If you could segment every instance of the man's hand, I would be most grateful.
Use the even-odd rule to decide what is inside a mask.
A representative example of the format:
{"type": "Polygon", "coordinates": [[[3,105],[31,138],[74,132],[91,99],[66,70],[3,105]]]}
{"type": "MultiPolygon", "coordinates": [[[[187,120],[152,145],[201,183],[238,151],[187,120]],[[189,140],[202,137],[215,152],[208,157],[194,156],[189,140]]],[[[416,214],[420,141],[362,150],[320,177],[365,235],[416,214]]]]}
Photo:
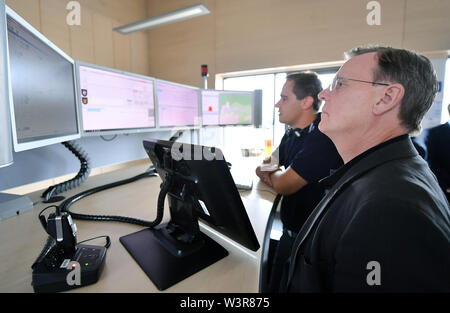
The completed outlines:
{"type": "Polygon", "coordinates": [[[258,166],[256,169],[256,175],[265,183],[271,187],[273,187],[272,183],[270,179],[270,174],[273,172],[263,171],[261,170],[261,166],[258,166]]]}
{"type": "Polygon", "coordinates": [[[279,168],[273,171],[262,171],[260,167],[264,165],[261,165],[256,168],[256,175],[265,183],[269,186],[273,188],[278,194],[287,195],[293,194],[307,184],[307,181],[305,180],[289,167],[286,171],[279,168]]]}

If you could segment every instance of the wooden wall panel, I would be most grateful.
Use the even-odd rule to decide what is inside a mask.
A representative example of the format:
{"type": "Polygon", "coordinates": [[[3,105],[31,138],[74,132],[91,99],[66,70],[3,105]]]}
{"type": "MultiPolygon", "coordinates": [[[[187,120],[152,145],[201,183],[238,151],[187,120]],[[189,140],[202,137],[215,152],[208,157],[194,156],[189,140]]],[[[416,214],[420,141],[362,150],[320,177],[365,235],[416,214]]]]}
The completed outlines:
{"type": "Polygon", "coordinates": [[[88,7],[92,10],[102,15],[107,16],[114,20],[118,21],[121,24],[127,24],[139,20],[143,19],[147,17],[147,0],[78,0],[82,7],[88,7]]]}
{"type": "MultiPolygon", "coordinates": [[[[115,68],[125,71],[132,72],[131,63],[131,37],[128,35],[123,35],[117,32],[113,32],[113,37],[115,56],[114,60],[115,62],[115,68]]],[[[116,21],[113,23],[113,27],[117,27],[122,25],[116,21]]]]}
{"type": "MultiPolygon", "coordinates": [[[[185,83],[199,85],[198,63],[208,63],[212,77],[218,73],[316,63],[342,60],[344,51],[360,45],[375,44],[382,44],[413,49],[420,51],[450,50],[450,24],[446,21],[450,15],[450,0],[378,0],[381,8],[381,24],[372,26],[367,24],[367,15],[371,12],[366,7],[369,0],[247,0],[208,0],[202,2],[210,8],[213,13],[193,20],[164,26],[149,31],[149,47],[150,75],[185,83]]],[[[156,15],[197,3],[199,1],[181,0],[148,0],[148,16],[156,15]]]]}
{"type": "Polygon", "coordinates": [[[145,75],[149,73],[149,61],[146,53],[142,52],[147,52],[148,46],[148,36],[146,32],[137,32],[126,36],[130,36],[131,46],[131,71],[140,74],[145,75]]]}
{"type": "Polygon", "coordinates": [[[69,26],[67,25],[66,18],[68,11],[66,10],[66,6],[67,2],[59,0],[40,0],[41,26],[41,32],[50,40],[68,55],[71,55],[71,44],[69,26]]]}
{"type": "MultiPolygon", "coordinates": [[[[201,64],[207,64],[211,73],[215,73],[215,57],[216,53],[215,40],[215,1],[206,1],[205,3],[212,13],[207,15],[184,21],[159,27],[148,31],[149,41],[148,47],[150,67],[150,75],[158,78],[199,87],[203,87],[203,79],[201,76],[201,64]]],[[[199,2],[194,0],[190,1],[186,0],[178,1],[149,1],[148,8],[149,8],[148,15],[153,16],[198,3],[199,2]]],[[[208,80],[208,86],[213,88],[214,80],[214,75],[211,75],[208,80]]]]}
{"type": "Polygon", "coordinates": [[[82,9],[81,20],[81,25],[74,25],[69,27],[70,31],[71,38],[72,56],[74,59],[90,63],[95,63],[95,47],[93,21],[93,13],[90,9],[86,7],[82,9]]]}
{"type": "Polygon", "coordinates": [[[40,16],[40,0],[29,1],[17,0],[6,0],[6,4],[12,9],[18,13],[23,18],[35,28],[40,31],[41,27],[40,16]]]}
{"type": "Polygon", "coordinates": [[[94,48],[95,60],[96,64],[108,67],[114,67],[114,54],[113,35],[112,31],[113,25],[113,20],[103,15],[94,12],[93,17],[94,48]]]}
{"type": "Polygon", "coordinates": [[[404,47],[422,51],[445,50],[450,50],[450,25],[449,21],[450,11],[450,1],[446,0],[429,0],[425,1],[415,0],[408,0],[406,3],[405,26],[405,30],[403,43],[404,47]]]}
{"type": "Polygon", "coordinates": [[[323,0],[310,1],[230,0],[226,2],[217,1],[216,47],[217,71],[224,72],[312,63],[341,60],[343,52],[355,46],[373,43],[380,43],[398,46],[401,42],[402,20],[397,17],[403,15],[403,0],[379,1],[382,9],[382,22],[380,26],[369,26],[365,20],[369,12],[366,8],[366,1],[356,0],[335,1],[323,0]]]}

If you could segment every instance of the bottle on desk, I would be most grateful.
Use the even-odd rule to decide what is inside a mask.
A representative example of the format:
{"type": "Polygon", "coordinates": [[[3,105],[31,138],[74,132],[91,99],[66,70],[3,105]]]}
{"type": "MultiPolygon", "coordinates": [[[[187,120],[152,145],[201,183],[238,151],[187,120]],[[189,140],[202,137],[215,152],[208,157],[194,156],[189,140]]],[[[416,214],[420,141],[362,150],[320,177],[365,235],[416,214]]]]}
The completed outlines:
{"type": "Polygon", "coordinates": [[[270,139],[265,139],[264,156],[265,158],[269,158],[271,156],[272,152],[272,140],[270,139]]]}

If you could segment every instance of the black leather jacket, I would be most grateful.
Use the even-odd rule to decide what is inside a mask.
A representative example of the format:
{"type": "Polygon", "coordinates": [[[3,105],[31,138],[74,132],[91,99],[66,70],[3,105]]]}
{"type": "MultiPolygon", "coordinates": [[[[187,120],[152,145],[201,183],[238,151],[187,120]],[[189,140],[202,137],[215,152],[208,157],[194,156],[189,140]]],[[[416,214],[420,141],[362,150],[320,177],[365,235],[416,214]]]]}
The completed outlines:
{"type": "Polygon", "coordinates": [[[326,195],[314,210],[297,236],[291,256],[291,264],[289,273],[288,292],[421,292],[450,291],[450,216],[449,205],[436,180],[425,161],[418,155],[407,135],[402,135],[371,149],[348,163],[334,174],[323,180],[324,183],[332,186],[326,195]]]}

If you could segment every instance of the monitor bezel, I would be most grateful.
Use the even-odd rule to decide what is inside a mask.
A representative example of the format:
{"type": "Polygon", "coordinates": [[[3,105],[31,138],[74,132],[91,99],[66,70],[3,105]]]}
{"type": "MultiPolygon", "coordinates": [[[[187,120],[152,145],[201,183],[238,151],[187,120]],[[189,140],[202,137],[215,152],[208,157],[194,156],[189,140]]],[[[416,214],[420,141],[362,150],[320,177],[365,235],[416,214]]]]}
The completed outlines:
{"type": "Polygon", "coordinates": [[[201,89],[197,87],[178,83],[160,79],[156,79],[155,90],[155,95],[157,110],[156,114],[158,118],[157,119],[157,128],[162,131],[171,130],[196,129],[202,128],[202,117],[201,110],[202,106],[201,95],[201,89]],[[159,112],[159,99],[157,91],[158,85],[160,82],[182,87],[196,90],[198,95],[197,99],[198,101],[197,109],[197,113],[196,117],[198,122],[197,124],[189,125],[184,125],[162,126],[160,125],[159,112]]]}
{"type": "MultiPolygon", "coordinates": [[[[75,99],[75,110],[77,129],[77,133],[69,135],[57,136],[50,138],[35,140],[28,142],[19,142],[17,133],[15,116],[15,112],[12,88],[12,84],[9,84],[10,115],[11,119],[13,145],[16,152],[24,151],[42,147],[67,141],[75,140],[81,137],[80,125],[78,107],[78,102],[75,84],[76,80],[75,69],[75,64],[74,60],[25,20],[13,10],[7,6],[5,6],[6,12],[6,23],[9,16],[29,31],[46,45],[72,64],[74,86],[73,84],[75,99]]],[[[9,43],[7,37],[7,69],[9,77],[11,77],[11,73],[9,51],[9,43]]]]}
{"type": "Polygon", "coordinates": [[[0,92],[1,90],[0,99],[0,168],[6,167],[13,164],[13,145],[11,139],[12,138],[11,134],[10,109],[10,99],[9,95],[10,87],[10,78],[8,72],[8,51],[7,38],[8,34],[7,27],[7,22],[5,6],[5,0],[0,0],[0,41],[1,45],[0,49],[0,72],[2,76],[0,78],[0,92]]]}
{"type": "Polygon", "coordinates": [[[108,67],[98,65],[76,60],[75,62],[76,72],[76,88],[78,99],[77,103],[79,114],[81,137],[103,136],[110,135],[119,135],[128,134],[145,133],[152,132],[157,130],[157,118],[156,89],[156,79],[153,77],[138,74],[108,67]],[[84,128],[83,123],[82,100],[80,96],[81,91],[80,76],[80,66],[87,67],[108,72],[129,76],[136,78],[148,80],[153,82],[153,92],[154,116],[155,122],[153,127],[147,127],[127,128],[117,129],[93,131],[85,131],[84,128]]]}
{"type": "Polygon", "coordinates": [[[226,90],[206,89],[202,89],[200,94],[201,100],[201,111],[202,127],[224,127],[237,126],[242,127],[253,126],[255,121],[254,122],[255,116],[255,92],[253,91],[248,91],[226,90]],[[220,121],[220,115],[219,118],[219,123],[217,124],[212,124],[214,125],[209,124],[207,125],[203,123],[203,92],[215,92],[232,93],[251,94],[252,98],[251,107],[251,122],[248,124],[221,124],[220,121]]]}

